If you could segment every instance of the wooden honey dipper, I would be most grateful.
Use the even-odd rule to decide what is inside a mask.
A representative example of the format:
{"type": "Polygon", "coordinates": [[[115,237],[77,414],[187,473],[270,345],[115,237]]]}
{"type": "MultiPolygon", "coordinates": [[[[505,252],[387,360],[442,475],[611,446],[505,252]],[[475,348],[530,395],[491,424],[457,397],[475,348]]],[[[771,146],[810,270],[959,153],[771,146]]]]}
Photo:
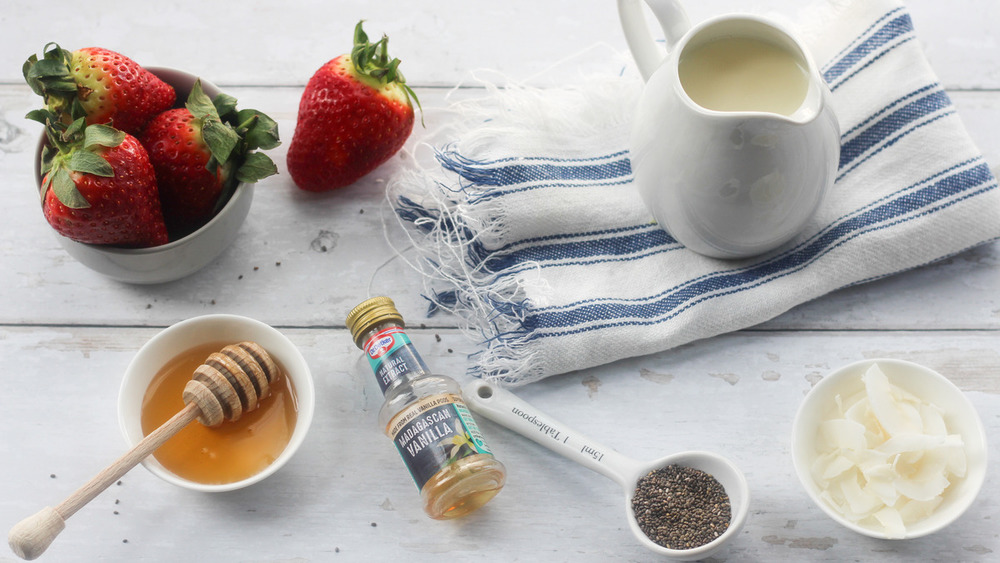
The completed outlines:
{"type": "Polygon", "coordinates": [[[47,507],[16,524],[9,532],[9,544],[14,553],[24,559],[31,560],[40,556],[64,528],[66,520],[153,452],[171,437],[197,418],[204,426],[217,426],[226,420],[235,421],[243,414],[257,408],[261,399],[269,396],[270,386],[280,375],[278,367],[268,353],[258,344],[248,341],[224,347],[220,352],[213,353],[195,371],[183,391],[184,408],[167,421],[147,435],[130,450],[54,508],[47,507]]]}

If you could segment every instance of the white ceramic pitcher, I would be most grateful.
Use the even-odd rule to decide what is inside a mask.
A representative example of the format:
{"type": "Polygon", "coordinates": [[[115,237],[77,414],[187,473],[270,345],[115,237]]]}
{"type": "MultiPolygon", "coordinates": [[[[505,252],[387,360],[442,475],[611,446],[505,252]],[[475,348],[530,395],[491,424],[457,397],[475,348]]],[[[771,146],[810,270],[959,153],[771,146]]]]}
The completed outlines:
{"type": "Polygon", "coordinates": [[[649,33],[640,0],[618,0],[619,12],[626,39],[646,84],[638,106],[631,138],[631,162],[641,196],[657,222],[688,249],[716,258],[740,258],[761,254],[781,246],[799,233],[815,212],[825,192],[832,185],[839,162],[840,128],[832,107],[830,93],[809,53],[792,31],[775,22],[753,15],[718,16],[691,27],[686,13],[678,0],[645,0],[662,27],[666,40],[666,58],[649,33]],[[711,85],[724,83],[730,58],[745,59],[759,52],[761,57],[745,68],[767,68],[759,77],[753,71],[743,77],[743,85],[728,89],[711,85]],[[769,109],[784,101],[784,111],[769,109]],[[783,72],[796,67],[798,75],[783,72]]]}

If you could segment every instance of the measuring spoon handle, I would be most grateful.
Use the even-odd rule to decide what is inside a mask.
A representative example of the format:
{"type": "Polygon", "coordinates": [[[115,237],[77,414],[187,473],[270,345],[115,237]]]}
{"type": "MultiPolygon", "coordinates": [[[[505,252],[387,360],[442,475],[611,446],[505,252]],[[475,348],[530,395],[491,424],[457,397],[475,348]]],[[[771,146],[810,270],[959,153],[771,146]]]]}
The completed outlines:
{"type": "Polygon", "coordinates": [[[506,390],[486,381],[477,380],[463,386],[463,394],[466,401],[477,413],[561,455],[611,479],[626,487],[634,484],[633,474],[639,463],[630,459],[586,436],[569,428],[506,390]]]}

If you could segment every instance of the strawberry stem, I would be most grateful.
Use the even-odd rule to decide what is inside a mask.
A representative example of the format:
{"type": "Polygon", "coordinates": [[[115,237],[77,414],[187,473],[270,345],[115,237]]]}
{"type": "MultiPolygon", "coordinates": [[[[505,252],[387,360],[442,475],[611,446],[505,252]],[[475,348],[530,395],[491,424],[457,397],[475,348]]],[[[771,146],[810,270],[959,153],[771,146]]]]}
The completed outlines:
{"type": "Polygon", "coordinates": [[[43,49],[43,56],[40,60],[34,53],[29,57],[22,66],[22,72],[25,80],[34,93],[42,96],[47,107],[55,113],[64,117],[71,115],[75,118],[77,113],[83,111],[79,101],[78,86],[71,73],[72,57],[72,52],[61,48],[57,43],[49,42],[43,49]]]}
{"type": "Polygon", "coordinates": [[[71,172],[109,177],[114,175],[112,168],[98,153],[105,147],[116,147],[124,141],[126,134],[110,126],[101,124],[87,126],[85,117],[81,116],[69,123],[53,110],[46,108],[30,111],[26,117],[44,124],[47,146],[43,147],[40,172],[44,179],[40,193],[43,198],[48,190],[52,189],[59,201],[70,208],[85,208],[91,205],[77,189],[70,175],[71,172]]]}
{"type": "Polygon", "coordinates": [[[372,44],[363,29],[364,20],[360,20],[356,26],[354,32],[354,44],[351,54],[351,59],[358,74],[369,77],[377,81],[382,85],[396,83],[402,88],[407,98],[416,103],[421,115],[421,125],[424,126],[422,107],[416,93],[406,84],[406,80],[398,69],[401,61],[397,58],[389,59],[388,48],[388,36],[384,34],[380,40],[372,44]]]}

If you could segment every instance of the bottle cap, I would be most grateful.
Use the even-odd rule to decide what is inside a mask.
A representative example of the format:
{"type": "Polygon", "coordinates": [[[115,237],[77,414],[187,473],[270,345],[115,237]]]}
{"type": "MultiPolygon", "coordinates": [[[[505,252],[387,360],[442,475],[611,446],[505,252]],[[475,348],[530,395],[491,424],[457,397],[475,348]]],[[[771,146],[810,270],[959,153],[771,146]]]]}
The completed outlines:
{"type": "Polygon", "coordinates": [[[348,314],[345,321],[347,328],[351,331],[352,337],[358,347],[362,348],[364,343],[359,340],[371,327],[388,320],[396,322],[401,326],[405,326],[402,316],[397,310],[393,301],[389,297],[379,296],[368,299],[354,307],[348,314]]]}

